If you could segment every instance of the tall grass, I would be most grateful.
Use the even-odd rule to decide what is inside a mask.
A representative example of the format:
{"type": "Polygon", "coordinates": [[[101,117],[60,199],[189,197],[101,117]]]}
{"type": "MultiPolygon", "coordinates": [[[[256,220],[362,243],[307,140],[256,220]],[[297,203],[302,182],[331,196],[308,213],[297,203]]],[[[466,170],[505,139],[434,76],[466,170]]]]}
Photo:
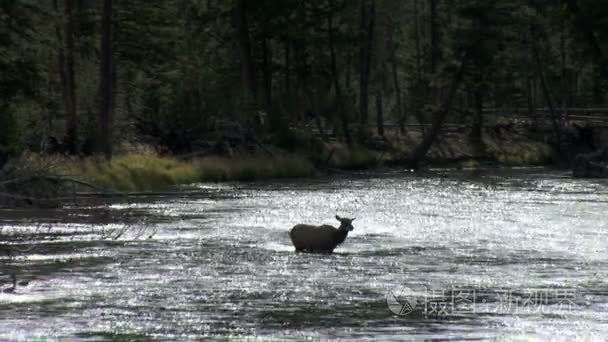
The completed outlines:
{"type": "Polygon", "coordinates": [[[153,155],[122,155],[114,158],[110,163],[94,159],[84,159],[68,165],[62,173],[68,173],[101,187],[124,191],[139,191],[167,189],[174,185],[179,184],[196,182],[198,177],[196,168],[189,163],[153,155]]]}
{"type": "Polygon", "coordinates": [[[111,189],[123,191],[137,191],[166,190],[176,185],[210,181],[224,181],[239,180],[246,181],[267,178],[310,176],[314,174],[315,170],[312,164],[306,159],[292,156],[281,156],[277,157],[250,155],[237,158],[209,157],[188,161],[183,161],[168,157],[162,157],[154,155],[140,155],[130,154],[117,156],[109,162],[92,159],[70,159],[54,170],[58,173],[71,175],[101,187],[111,189]]]}
{"type": "Polygon", "coordinates": [[[334,151],[329,162],[329,166],[340,169],[360,169],[378,166],[381,162],[381,153],[362,146],[354,146],[350,148],[344,145],[334,145],[333,147],[334,151]]]}
{"type": "MultiPolygon", "coordinates": [[[[314,165],[342,169],[361,169],[374,167],[386,162],[398,161],[415,146],[415,142],[397,144],[395,150],[380,151],[361,146],[354,146],[350,148],[343,144],[317,141],[303,136],[294,138],[296,142],[308,142],[304,147],[293,147],[293,151],[275,149],[272,157],[268,153],[244,154],[232,158],[217,156],[212,156],[185,161],[170,157],[159,156],[149,151],[125,151],[108,162],[97,158],[83,158],[60,156],[48,156],[42,157],[36,154],[25,154],[14,164],[15,174],[22,174],[21,169],[34,173],[51,173],[71,176],[104,188],[122,191],[140,191],[165,190],[177,185],[202,182],[237,181],[251,181],[270,178],[301,177],[311,176],[317,172],[314,165]]],[[[449,148],[432,150],[430,155],[439,160],[451,160],[482,157],[493,159],[503,165],[534,165],[548,163],[553,156],[553,151],[547,144],[525,139],[490,139],[486,137],[484,155],[478,155],[469,145],[468,140],[463,138],[450,141],[449,148]]]]}

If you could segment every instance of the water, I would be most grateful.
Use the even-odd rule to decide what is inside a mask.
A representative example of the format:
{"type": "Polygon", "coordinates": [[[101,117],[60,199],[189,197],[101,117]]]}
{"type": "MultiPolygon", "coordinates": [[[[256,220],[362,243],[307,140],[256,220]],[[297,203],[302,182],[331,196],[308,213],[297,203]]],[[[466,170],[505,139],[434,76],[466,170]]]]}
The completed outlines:
{"type": "Polygon", "coordinates": [[[15,259],[0,255],[2,280],[8,282],[7,274],[16,273],[19,280],[29,280],[28,286],[18,286],[14,294],[0,294],[0,339],[62,338],[95,339],[117,337],[150,337],[158,339],[186,340],[204,337],[227,337],[342,339],[533,339],[577,338],[602,339],[608,335],[608,182],[575,180],[562,173],[540,170],[501,172],[436,172],[425,175],[391,173],[250,184],[200,185],[197,192],[182,196],[142,197],[105,204],[87,203],[56,211],[1,211],[5,229],[36,232],[39,240],[31,245],[17,239],[21,251],[15,259]],[[286,231],[296,223],[335,224],[334,214],[355,218],[355,229],[333,255],[295,254],[286,231]],[[386,294],[396,294],[399,306],[407,300],[417,306],[413,312],[400,316],[389,311],[386,294]]]}

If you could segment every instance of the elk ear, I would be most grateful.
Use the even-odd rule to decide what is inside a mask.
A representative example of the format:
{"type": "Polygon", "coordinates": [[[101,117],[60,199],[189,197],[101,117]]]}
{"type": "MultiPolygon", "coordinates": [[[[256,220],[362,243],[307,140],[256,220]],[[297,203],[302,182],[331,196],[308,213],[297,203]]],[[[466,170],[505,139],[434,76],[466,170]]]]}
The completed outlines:
{"type": "Polygon", "coordinates": [[[341,218],[337,215],[334,217],[339,221],[341,221],[341,218]]]}

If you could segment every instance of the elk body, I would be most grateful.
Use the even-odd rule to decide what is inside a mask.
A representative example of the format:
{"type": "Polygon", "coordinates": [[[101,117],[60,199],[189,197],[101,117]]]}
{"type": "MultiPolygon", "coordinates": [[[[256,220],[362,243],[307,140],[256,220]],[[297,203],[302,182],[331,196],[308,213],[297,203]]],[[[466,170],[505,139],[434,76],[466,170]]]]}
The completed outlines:
{"type": "Polygon", "coordinates": [[[331,254],[335,248],[345,240],[349,232],[353,230],[352,221],[355,219],[343,218],[336,215],[336,219],[341,223],[339,229],[329,225],[316,226],[304,224],[299,224],[293,227],[289,234],[292,242],[297,252],[322,253],[326,253],[331,254]]]}

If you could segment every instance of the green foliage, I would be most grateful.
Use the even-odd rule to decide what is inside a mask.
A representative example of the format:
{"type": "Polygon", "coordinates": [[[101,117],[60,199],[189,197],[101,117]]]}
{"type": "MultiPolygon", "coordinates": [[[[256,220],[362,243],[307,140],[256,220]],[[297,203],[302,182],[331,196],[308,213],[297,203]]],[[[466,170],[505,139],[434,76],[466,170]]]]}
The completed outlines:
{"type": "MultiPolygon", "coordinates": [[[[115,143],[146,141],[174,154],[203,150],[229,135],[243,135],[243,132],[224,132],[219,128],[225,121],[257,135],[256,140],[269,141],[288,151],[306,154],[315,164],[323,163],[329,150],[310,127],[317,126],[309,112],[322,117],[326,131],[338,131],[337,140],[344,140],[342,117],[356,131],[355,123],[360,121],[358,98],[364,33],[360,23],[365,14],[359,1],[335,0],[253,0],[242,1],[245,31],[241,38],[235,28],[235,1],[168,0],[155,2],[135,0],[115,2],[114,24],[113,134],[115,143]],[[247,84],[241,74],[244,54],[250,53],[256,97],[251,99],[243,94],[247,84]],[[269,113],[263,126],[256,120],[259,112],[269,113]]],[[[429,123],[432,116],[424,114],[424,108],[438,108],[443,104],[453,72],[460,64],[464,50],[470,53],[464,79],[464,86],[456,92],[454,102],[461,117],[451,116],[448,120],[470,123],[473,91],[483,89],[482,107],[545,107],[546,101],[539,90],[536,66],[530,61],[531,27],[538,29],[540,53],[550,92],[559,104],[572,107],[604,106],[608,75],[608,10],[591,0],[556,1],[484,0],[437,1],[433,14],[429,2],[418,0],[392,1],[376,0],[371,51],[372,67],[368,88],[384,101],[384,115],[390,124],[403,118],[429,123]],[[569,7],[575,2],[577,12],[569,7]]],[[[48,137],[64,137],[62,82],[58,66],[64,42],[64,1],[44,2],[17,0],[0,2],[0,106],[2,110],[0,141],[3,150],[21,150],[25,145],[37,146],[48,137]]],[[[74,3],[75,74],[79,125],[80,141],[93,141],[98,132],[100,7],[96,2],[78,1],[74,3]]],[[[337,163],[359,165],[374,162],[375,157],[364,151],[339,154],[337,163]]],[[[144,170],[131,170],[126,179],[136,178],[144,170]]],[[[161,176],[155,182],[170,183],[176,180],[161,176]]],[[[373,99],[369,105],[371,116],[376,112],[373,99]]],[[[243,174],[258,175],[244,167],[243,174]]]]}
{"type": "Polygon", "coordinates": [[[176,185],[200,182],[233,181],[249,181],[261,179],[310,176],[314,174],[315,170],[311,162],[304,158],[293,156],[244,155],[237,158],[209,157],[190,161],[182,161],[171,158],[152,155],[138,155],[133,154],[116,156],[110,163],[94,159],[65,159],[49,161],[46,165],[56,165],[51,169],[56,173],[74,176],[103,188],[124,191],[135,191],[168,190],[176,185]]]}
{"type": "Polygon", "coordinates": [[[14,112],[14,104],[22,97],[28,97],[33,98],[34,94],[33,84],[36,74],[36,65],[32,59],[31,51],[28,45],[21,45],[24,41],[29,42],[32,38],[32,24],[30,16],[37,13],[36,8],[23,1],[2,1],[0,5],[0,52],[0,166],[6,157],[18,148],[18,135],[16,118],[14,112]]]}

